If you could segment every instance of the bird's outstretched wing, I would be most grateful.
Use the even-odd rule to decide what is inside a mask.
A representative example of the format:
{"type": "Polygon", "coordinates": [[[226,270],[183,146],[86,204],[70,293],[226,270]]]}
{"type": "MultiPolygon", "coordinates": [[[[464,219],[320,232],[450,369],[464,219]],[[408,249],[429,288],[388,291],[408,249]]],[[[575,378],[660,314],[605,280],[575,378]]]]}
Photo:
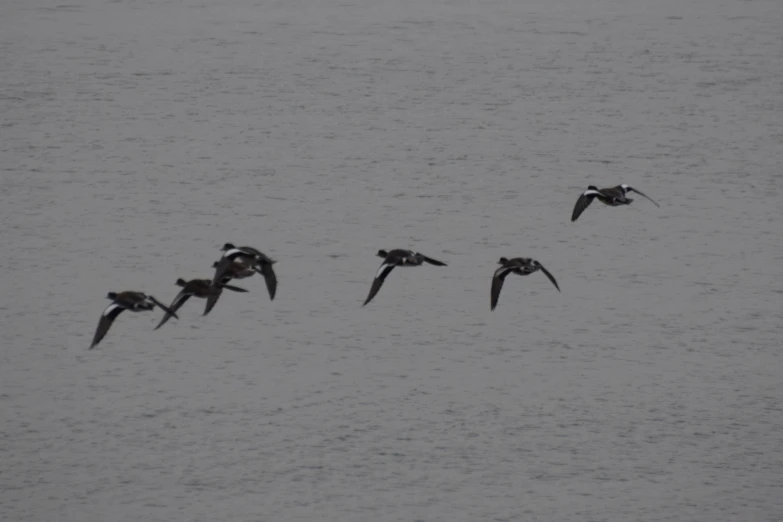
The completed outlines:
{"type": "Polygon", "coordinates": [[[421,256],[422,260],[432,265],[439,266],[447,266],[446,263],[430,258],[419,253],[418,255],[421,256]]]}
{"type": "Polygon", "coordinates": [[[506,277],[514,269],[504,266],[497,269],[493,275],[491,287],[491,310],[495,309],[497,305],[499,297],[501,291],[506,277]]]}
{"type": "Polygon", "coordinates": [[[222,282],[224,277],[225,273],[232,264],[233,262],[233,258],[227,257],[223,257],[217,264],[215,270],[215,274],[213,278],[212,284],[217,285],[222,282]]]}
{"type": "Polygon", "coordinates": [[[539,268],[556,288],[559,292],[560,290],[559,286],[553,275],[539,262],[537,262],[539,268]]]}
{"type": "Polygon", "coordinates": [[[213,291],[208,295],[203,315],[204,317],[211,311],[216,304],[219,298],[222,293],[222,287],[213,287],[213,291]]]}
{"type": "Polygon", "coordinates": [[[600,194],[597,190],[588,189],[580,195],[573,209],[571,221],[575,222],[584,211],[592,202],[594,198],[600,194]]]}
{"type": "Polygon", "coordinates": [[[373,282],[369,293],[363,305],[364,306],[370,302],[375,296],[377,294],[386,278],[396,265],[385,261],[380,267],[373,282]]]}
{"type": "Polygon", "coordinates": [[[163,326],[171,317],[175,316],[176,311],[180,309],[191,296],[192,294],[183,290],[177,294],[169,307],[160,306],[165,312],[163,317],[160,322],[155,328],[156,330],[163,326]]]}
{"type": "Polygon", "coordinates": [[[277,287],[277,279],[271,263],[260,263],[260,270],[258,270],[264,278],[268,291],[271,300],[273,300],[275,296],[277,287]]]}
{"type": "Polygon", "coordinates": [[[114,302],[112,302],[103,312],[100,319],[91,345],[89,349],[93,349],[105,336],[116,318],[125,308],[114,302]]]}
{"type": "Polygon", "coordinates": [[[177,312],[176,311],[169,308],[164,305],[158,300],[153,296],[149,295],[146,296],[157,306],[172,316],[177,319],[179,319],[175,312],[177,312]]]}
{"type": "Polygon", "coordinates": [[[232,291],[237,292],[245,293],[249,291],[248,290],[243,288],[230,285],[221,285],[221,288],[232,291]]]}
{"type": "Polygon", "coordinates": [[[651,198],[637,189],[628,186],[628,190],[631,191],[635,192],[649,200],[658,207],[660,208],[660,205],[651,198]]]}

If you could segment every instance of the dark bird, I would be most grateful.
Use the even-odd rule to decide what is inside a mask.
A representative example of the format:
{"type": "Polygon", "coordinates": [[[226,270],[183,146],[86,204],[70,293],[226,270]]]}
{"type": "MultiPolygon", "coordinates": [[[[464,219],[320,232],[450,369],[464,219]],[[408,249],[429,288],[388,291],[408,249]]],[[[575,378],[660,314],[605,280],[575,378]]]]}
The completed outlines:
{"type": "Polygon", "coordinates": [[[363,305],[368,304],[378,292],[386,278],[396,266],[404,267],[409,266],[421,266],[424,262],[437,266],[447,266],[446,263],[427,257],[422,254],[410,250],[396,249],[389,252],[383,250],[379,250],[376,255],[385,259],[376,274],[369,293],[363,305]]]}
{"type": "Polygon", "coordinates": [[[119,293],[109,292],[107,296],[112,302],[103,312],[96,330],[94,338],[89,349],[93,349],[105,336],[116,318],[124,310],[128,310],[132,312],[152,311],[156,305],[166,312],[179,319],[174,310],[171,310],[158,301],[155,297],[140,292],[132,291],[125,291],[119,293]]]}
{"type": "Polygon", "coordinates": [[[552,274],[538,261],[530,258],[518,258],[508,259],[502,256],[498,262],[502,266],[495,271],[493,276],[491,288],[491,311],[496,308],[499,296],[503,286],[506,276],[512,273],[518,275],[525,276],[541,270],[556,288],[560,291],[559,286],[552,274]]]}
{"type": "Polygon", "coordinates": [[[214,286],[211,280],[207,279],[193,279],[187,282],[180,278],[176,282],[175,284],[183,288],[174,299],[169,307],[170,311],[166,312],[160,322],[155,329],[159,328],[165,324],[175,312],[181,308],[190,297],[206,298],[207,301],[203,315],[207,315],[212,309],[221,295],[223,289],[239,292],[248,292],[243,288],[222,284],[214,286]]]}
{"type": "Polygon", "coordinates": [[[591,184],[586,191],[581,194],[577,201],[573,210],[571,221],[574,222],[592,202],[596,198],[605,205],[612,206],[628,205],[634,200],[626,197],[628,192],[635,192],[649,200],[658,207],[660,207],[654,200],[637,189],[635,189],[626,184],[622,184],[615,187],[599,189],[591,184]]]}
{"type": "Polygon", "coordinates": [[[276,293],[277,279],[272,266],[277,262],[254,248],[245,246],[241,247],[237,247],[230,243],[226,243],[221,249],[224,253],[222,258],[218,262],[213,282],[218,283],[222,280],[226,272],[234,261],[240,261],[253,270],[259,273],[264,277],[270,298],[273,300],[276,293]]]}
{"type": "MultiPolygon", "coordinates": [[[[219,284],[225,284],[229,282],[233,279],[242,279],[250,277],[257,273],[257,272],[246,263],[243,261],[238,259],[228,264],[223,270],[219,284]]],[[[220,268],[222,260],[213,262],[212,267],[216,269],[220,268]]]]}

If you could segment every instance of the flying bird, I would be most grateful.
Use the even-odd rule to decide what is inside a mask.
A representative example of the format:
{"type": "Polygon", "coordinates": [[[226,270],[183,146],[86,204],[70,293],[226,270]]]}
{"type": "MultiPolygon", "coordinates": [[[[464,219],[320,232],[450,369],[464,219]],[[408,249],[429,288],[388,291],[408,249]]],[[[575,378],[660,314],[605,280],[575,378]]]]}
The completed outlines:
{"type": "Polygon", "coordinates": [[[626,197],[628,192],[635,192],[649,200],[658,207],[661,207],[654,200],[637,189],[633,188],[626,184],[622,184],[617,186],[609,188],[599,189],[595,186],[591,185],[580,195],[573,210],[571,221],[575,222],[582,213],[592,202],[596,198],[605,205],[612,206],[628,205],[634,200],[626,197]]]}
{"type": "Polygon", "coordinates": [[[181,308],[190,297],[206,298],[207,301],[203,315],[207,315],[212,309],[221,295],[223,289],[239,292],[247,292],[246,289],[229,285],[221,284],[214,286],[211,280],[207,279],[193,279],[187,282],[180,278],[175,283],[183,289],[174,298],[169,308],[171,310],[165,314],[155,329],[157,330],[166,323],[175,312],[181,308]]]}
{"type": "Polygon", "coordinates": [[[152,311],[156,305],[166,312],[179,319],[174,310],[171,310],[158,301],[155,297],[140,292],[132,291],[125,291],[119,293],[109,292],[107,296],[112,302],[103,312],[100,319],[91,345],[89,349],[93,349],[105,336],[116,318],[122,311],[127,310],[133,312],[152,311]]]}
{"type": "Polygon", "coordinates": [[[508,259],[502,256],[498,262],[502,266],[494,272],[491,287],[491,310],[495,309],[506,277],[512,273],[518,275],[525,276],[541,270],[556,288],[560,291],[559,286],[552,274],[538,261],[530,258],[518,258],[508,259]]]}
{"type": "MultiPolygon", "coordinates": [[[[250,267],[247,263],[237,258],[222,269],[222,274],[220,278],[219,284],[225,284],[229,282],[233,279],[242,279],[250,277],[257,273],[254,269],[250,267]]],[[[221,260],[213,263],[212,267],[216,269],[221,268],[221,260]]]]}
{"type": "Polygon", "coordinates": [[[395,249],[389,252],[382,250],[377,251],[377,256],[384,258],[384,260],[376,274],[369,293],[363,305],[364,306],[370,302],[378,292],[386,278],[395,267],[420,266],[425,263],[437,266],[447,266],[446,263],[433,259],[411,250],[395,249]]]}
{"type": "Polygon", "coordinates": [[[217,263],[215,275],[213,279],[213,283],[219,283],[235,261],[241,261],[249,268],[259,273],[264,277],[271,301],[275,297],[277,285],[277,279],[272,266],[277,262],[254,248],[246,246],[241,247],[237,247],[230,243],[226,243],[221,249],[224,253],[222,257],[217,263]]]}

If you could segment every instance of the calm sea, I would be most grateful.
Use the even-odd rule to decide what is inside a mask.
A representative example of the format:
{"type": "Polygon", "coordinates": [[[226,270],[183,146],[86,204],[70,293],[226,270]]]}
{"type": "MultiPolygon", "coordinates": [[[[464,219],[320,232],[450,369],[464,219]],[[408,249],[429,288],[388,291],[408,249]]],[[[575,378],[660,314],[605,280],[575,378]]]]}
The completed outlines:
{"type": "Polygon", "coordinates": [[[691,521],[783,521],[783,243],[783,3],[777,0],[484,0],[387,0],[189,1],[7,0],[0,5],[0,235],[4,247],[0,318],[0,519],[16,522],[410,521],[691,521]],[[193,299],[163,328],[153,331],[162,313],[122,314],[97,349],[87,351],[109,291],[142,290],[167,303],[177,294],[176,278],[209,277],[224,242],[255,246],[277,260],[278,296],[271,302],[260,277],[239,281],[248,294],[225,293],[211,314],[202,318],[203,300],[193,299]],[[661,204],[638,198],[628,207],[591,206],[576,223],[569,222],[573,204],[587,185],[612,186],[623,182],[638,188],[661,204]],[[558,278],[561,294],[540,274],[508,278],[496,311],[489,309],[490,280],[499,257],[535,257],[558,278]],[[449,264],[394,270],[374,301],[362,308],[383,249],[411,248],[449,264]]]}

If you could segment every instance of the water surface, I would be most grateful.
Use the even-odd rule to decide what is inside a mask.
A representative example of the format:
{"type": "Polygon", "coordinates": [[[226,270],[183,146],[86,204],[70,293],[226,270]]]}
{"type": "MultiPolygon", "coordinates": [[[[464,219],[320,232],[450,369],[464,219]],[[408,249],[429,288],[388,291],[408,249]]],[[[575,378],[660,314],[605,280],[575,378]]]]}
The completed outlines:
{"type": "Polygon", "coordinates": [[[14,0],[0,6],[0,155],[4,290],[0,299],[0,451],[0,518],[17,521],[271,521],[324,520],[771,521],[783,518],[780,342],[783,337],[780,167],[783,162],[783,5],[776,1],[447,1],[81,1],[14,0]],[[206,277],[226,241],[256,246],[278,260],[279,296],[271,303],[260,277],[240,282],[250,293],[226,294],[207,318],[196,300],[158,332],[159,314],[122,314],[98,348],[87,351],[108,291],[141,290],[170,302],[177,278],[206,277]],[[660,209],[641,198],[623,209],[594,205],[574,224],[569,219],[577,195],[589,184],[609,186],[623,182],[636,186],[662,204],[660,209]],[[376,250],[411,247],[450,265],[395,270],[372,304],[361,307],[379,262],[376,250]],[[497,311],[489,311],[489,282],[499,256],[534,256],[559,279],[561,294],[540,274],[508,278],[497,311]]]}

